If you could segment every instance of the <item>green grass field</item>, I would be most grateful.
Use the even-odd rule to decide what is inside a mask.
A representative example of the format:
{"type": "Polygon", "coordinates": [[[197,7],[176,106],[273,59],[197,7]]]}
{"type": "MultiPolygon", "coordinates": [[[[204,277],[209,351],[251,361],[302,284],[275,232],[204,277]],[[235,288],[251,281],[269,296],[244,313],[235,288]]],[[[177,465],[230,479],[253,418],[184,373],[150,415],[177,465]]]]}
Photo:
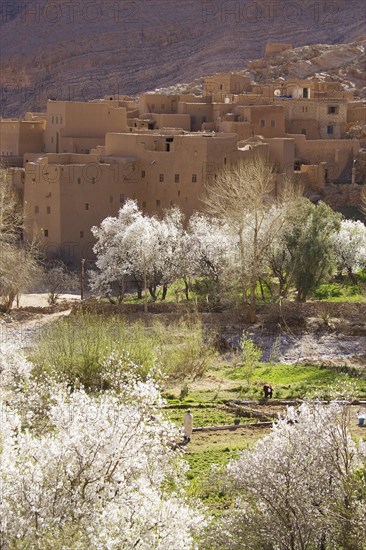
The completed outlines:
{"type": "MultiPolygon", "coordinates": [[[[274,420],[278,413],[285,412],[285,406],[275,406],[276,399],[303,399],[317,397],[330,398],[335,390],[342,392],[351,385],[355,397],[366,401],[366,372],[342,366],[334,367],[307,365],[292,365],[260,363],[252,371],[249,383],[245,369],[238,367],[234,368],[229,364],[219,364],[213,367],[199,380],[187,385],[185,389],[186,395],[180,399],[181,388],[169,388],[165,394],[167,401],[165,416],[181,427],[186,409],[190,408],[193,415],[195,428],[208,426],[233,425],[237,414],[229,408],[225,404],[231,400],[243,399],[248,400],[257,400],[258,405],[252,405],[256,409],[263,407],[274,420]],[[264,406],[262,387],[265,382],[270,383],[274,389],[273,401],[268,400],[264,406]]],[[[247,427],[241,427],[233,431],[226,430],[194,433],[191,442],[187,445],[185,457],[190,467],[187,476],[190,494],[197,496],[203,500],[214,513],[232,504],[224,495],[211,472],[212,464],[222,468],[242,450],[254,445],[257,440],[270,431],[271,427],[256,428],[249,425],[258,421],[254,418],[240,418],[240,425],[247,424],[247,427]]],[[[352,428],[353,435],[357,438],[366,434],[366,428],[358,428],[355,411],[355,424],[352,428]]]]}

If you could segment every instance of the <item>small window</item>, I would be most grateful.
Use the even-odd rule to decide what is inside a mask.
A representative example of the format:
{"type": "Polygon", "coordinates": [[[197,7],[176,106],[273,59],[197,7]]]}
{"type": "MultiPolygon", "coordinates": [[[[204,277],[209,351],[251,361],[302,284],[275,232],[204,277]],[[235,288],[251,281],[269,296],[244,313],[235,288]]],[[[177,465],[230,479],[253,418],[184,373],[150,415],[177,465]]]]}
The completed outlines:
{"type": "Polygon", "coordinates": [[[159,207],[160,207],[160,201],[158,198],[156,201],[156,206],[159,207]]]}
{"type": "Polygon", "coordinates": [[[79,176],[77,179],[77,183],[80,184],[81,184],[81,179],[79,176]]]}
{"type": "Polygon", "coordinates": [[[164,174],[159,174],[159,182],[164,182],[164,174]]]}
{"type": "Polygon", "coordinates": [[[197,174],[192,174],[192,182],[195,183],[197,182],[197,174]]]}
{"type": "Polygon", "coordinates": [[[335,106],[328,106],[328,114],[337,114],[337,107],[335,106]]]}
{"type": "Polygon", "coordinates": [[[228,164],[227,163],[227,159],[228,158],[224,157],[224,165],[228,164]]]}
{"type": "Polygon", "coordinates": [[[141,175],[142,178],[145,178],[145,174],[146,176],[145,170],[142,170],[141,175]]]}
{"type": "Polygon", "coordinates": [[[80,238],[84,238],[84,231],[80,231],[80,238]]]}
{"type": "Polygon", "coordinates": [[[119,200],[120,204],[124,204],[125,200],[125,198],[124,194],[120,194],[120,196],[119,200]]]}
{"type": "Polygon", "coordinates": [[[87,210],[89,210],[89,205],[90,207],[89,203],[85,203],[85,210],[89,211],[87,210]]]}
{"type": "Polygon", "coordinates": [[[91,178],[91,183],[94,184],[96,183],[96,178],[94,177],[91,178]]]}
{"type": "Polygon", "coordinates": [[[178,196],[179,198],[181,193],[179,189],[178,191],[178,196]]]}
{"type": "Polygon", "coordinates": [[[328,125],[327,128],[327,133],[328,135],[332,135],[333,133],[333,125],[328,125]]]}
{"type": "Polygon", "coordinates": [[[146,201],[143,201],[142,204],[142,208],[146,208],[146,201]]]}
{"type": "Polygon", "coordinates": [[[260,121],[260,125],[261,127],[265,127],[265,120],[261,119],[260,121]]]}
{"type": "Polygon", "coordinates": [[[49,235],[49,231],[46,229],[44,229],[44,237],[48,237],[49,235]]]}
{"type": "Polygon", "coordinates": [[[37,214],[39,213],[39,206],[35,206],[35,210],[34,208],[35,214],[37,214]]]}
{"type": "Polygon", "coordinates": [[[180,178],[179,174],[175,174],[175,183],[179,183],[180,179],[180,178]]]}
{"type": "Polygon", "coordinates": [[[47,206],[46,210],[47,214],[50,214],[51,212],[51,207],[49,206],[47,206]]]}
{"type": "Polygon", "coordinates": [[[206,116],[202,116],[202,123],[206,123],[207,121],[207,117],[206,116]]]}
{"type": "Polygon", "coordinates": [[[303,98],[308,99],[309,97],[309,88],[303,88],[303,98]]]}
{"type": "Polygon", "coordinates": [[[275,120],[271,120],[271,127],[274,128],[275,128],[276,125],[275,120]]]}
{"type": "Polygon", "coordinates": [[[62,117],[60,117],[60,121],[61,125],[63,120],[62,117]]]}

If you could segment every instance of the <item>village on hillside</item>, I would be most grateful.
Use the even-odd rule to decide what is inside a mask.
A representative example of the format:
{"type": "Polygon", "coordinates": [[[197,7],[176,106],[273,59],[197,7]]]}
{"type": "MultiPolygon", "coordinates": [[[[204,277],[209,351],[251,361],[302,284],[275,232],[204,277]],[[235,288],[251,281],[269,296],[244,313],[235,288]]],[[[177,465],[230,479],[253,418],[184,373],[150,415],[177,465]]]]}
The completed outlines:
{"type": "MultiPolygon", "coordinates": [[[[110,96],[85,102],[48,100],[46,113],[27,112],[21,119],[0,119],[0,160],[18,191],[24,207],[26,223],[24,237],[30,239],[42,237],[46,254],[59,258],[72,267],[83,258],[93,259],[91,228],[108,216],[115,215],[127,199],[134,199],[143,213],[160,215],[171,206],[178,206],[187,217],[202,209],[200,198],[205,190],[220,172],[260,154],[274,164],[278,189],[289,179],[304,188],[305,195],[315,202],[322,199],[336,209],[360,205],[360,186],[366,179],[366,102],[354,100],[352,91],[343,89],[340,83],[312,78],[256,83],[239,73],[219,73],[205,78],[202,95],[189,94],[143,93],[138,97],[110,96]]],[[[285,44],[268,44],[266,54],[290,47],[285,44]]]]}

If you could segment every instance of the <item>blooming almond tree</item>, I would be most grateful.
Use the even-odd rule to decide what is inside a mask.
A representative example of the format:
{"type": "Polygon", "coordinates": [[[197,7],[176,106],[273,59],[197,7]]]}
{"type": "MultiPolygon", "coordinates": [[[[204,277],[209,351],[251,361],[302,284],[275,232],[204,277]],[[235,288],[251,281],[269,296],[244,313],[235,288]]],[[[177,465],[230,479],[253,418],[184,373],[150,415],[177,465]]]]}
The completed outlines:
{"type": "Polygon", "coordinates": [[[125,279],[129,264],[129,251],[124,240],[126,228],[142,216],[135,201],[127,201],[122,209],[120,210],[117,218],[109,217],[105,218],[99,227],[94,226],[91,230],[97,241],[94,247],[94,251],[97,256],[97,260],[96,265],[99,271],[91,273],[91,286],[94,291],[113,295],[117,296],[118,303],[123,300],[125,289],[125,279]]]}
{"type": "Polygon", "coordinates": [[[355,270],[359,269],[366,266],[366,227],[361,221],[343,220],[341,223],[340,231],[334,235],[333,239],[337,266],[340,271],[346,270],[353,283],[356,284],[357,282],[354,275],[355,270]]]}
{"type": "Polygon", "coordinates": [[[61,548],[142,549],[194,549],[194,536],[204,524],[203,515],[195,504],[188,502],[183,493],[179,473],[184,471],[174,446],[178,430],[165,420],[160,410],[162,403],[159,391],[152,379],[142,382],[135,374],[136,368],[127,356],[111,356],[106,360],[105,369],[111,380],[112,390],[95,396],[89,395],[81,388],[71,393],[65,385],[49,382],[49,393],[42,406],[44,421],[42,430],[36,421],[30,427],[26,420],[34,409],[34,402],[30,407],[27,400],[19,400],[16,394],[29,391],[24,383],[30,377],[31,368],[21,357],[13,358],[11,364],[2,363],[4,386],[2,390],[1,456],[0,548],[14,548],[21,540],[24,548],[49,548],[51,543],[61,548]]]}
{"type": "Polygon", "coordinates": [[[162,220],[152,217],[143,215],[139,210],[136,202],[129,200],[120,211],[117,218],[106,218],[99,227],[93,227],[92,232],[97,241],[94,250],[97,255],[97,262],[98,272],[92,274],[92,287],[94,291],[116,294],[121,302],[123,298],[126,277],[132,278],[136,283],[138,290],[138,296],[142,299],[142,289],[144,291],[145,312],[147,309],[148,290],[155,300],[157,285],[163,285],[163,300],[166,295],[168,284],[180,276],[180,261],[183,257],[182,246],[185,233],[183,226],[183,217],[179,209],[172,209],[167,212],[162,220]]]}
{"type": "Polygon", "coordinates": [[[317,404],[304,404],[297,410],[290,408],[285,418],[280,419],[273,429],[272,433],[258,442],[255,449],[242,452],[239,458],[228,465],[227,472],[229,488],[237,494],[237,505],[216,526],[208,538],[207,548],[214,548],[263,550],[348,549],[364,548],[366,530],[362,515],[365,509],[365,494],[362,477],[356,482],[358,468],[365,470],[365,457],[359,452],[348,431],[348,409],[334,403],[328,406],[317,404]]]}
{"type": "Polygon", "coordinates": [[[216,301],[220,301],[221,293],[222,279],[230,263],[235,255],[236,249],[236,238],[225,224],[218,219],[202,214],[196,213],[189,220],[188,232],[190,249],[188,258],[191,266],[191,272],[198,276],[204,277],[211,282],[213,290],[213,295],[216,301]]]}

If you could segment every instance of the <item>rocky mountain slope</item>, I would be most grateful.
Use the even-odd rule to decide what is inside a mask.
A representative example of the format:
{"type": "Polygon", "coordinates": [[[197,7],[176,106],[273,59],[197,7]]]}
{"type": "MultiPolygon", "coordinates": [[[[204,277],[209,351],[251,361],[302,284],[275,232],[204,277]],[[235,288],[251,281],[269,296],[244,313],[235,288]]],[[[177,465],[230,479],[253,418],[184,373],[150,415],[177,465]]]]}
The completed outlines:
{"type": "Polygon", "coordinates": [[[28,110],[44,109],[46,98],[83,100],[112,93],[135,93],[180,82],[189,82],[198,77],[220,71],[243,69],[246,60],[262,57],[266,42],[289,42],[296,46],[322,43],[343,44],[359,38],[364,29],[365,0],[335,0],[331,2],[307,0],[289,3],[284,0],[224,0],[104,0],[71,2],[67,0],[13,0],[13,2],[1,1],[1,54],[2,116],[17,116],[28,110]]]}

